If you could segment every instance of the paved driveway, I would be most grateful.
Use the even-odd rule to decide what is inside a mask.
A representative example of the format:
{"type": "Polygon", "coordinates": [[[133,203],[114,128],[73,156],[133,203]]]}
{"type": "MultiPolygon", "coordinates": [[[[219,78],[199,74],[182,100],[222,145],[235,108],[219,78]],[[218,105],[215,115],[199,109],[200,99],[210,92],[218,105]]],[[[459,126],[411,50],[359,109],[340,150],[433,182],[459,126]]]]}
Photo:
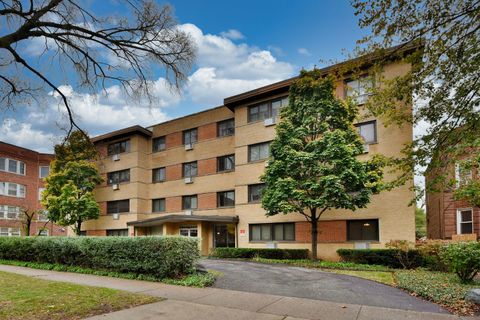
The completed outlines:
{"type": "Polygon", "coordinates": [[[220,271],[223,275],[219,276],[213,287],[233,290],[271,294],[283,296],[314,299],[334,302],[392,308],[427,312],[448,313],[435,304],[416,298],[401,290],[372,281],[350,276],[337,274],[311,269],[280,265],[270,265],[251,262],[205,259],[200,262],[205,268],[220,271]]]}

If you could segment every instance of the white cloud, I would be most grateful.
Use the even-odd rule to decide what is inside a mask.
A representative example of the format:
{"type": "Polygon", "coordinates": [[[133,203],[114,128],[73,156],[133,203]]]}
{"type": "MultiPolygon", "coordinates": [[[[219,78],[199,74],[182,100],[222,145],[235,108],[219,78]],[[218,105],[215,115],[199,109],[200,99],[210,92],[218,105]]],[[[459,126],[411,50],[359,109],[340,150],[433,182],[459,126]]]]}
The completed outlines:
{"type": "Polygon", "coordinates": [[[235,29],[229,29],[228,31],[224,31],[220,33],[221,36],[225,38],[228,38],[232,40],[237,40],[244,39],[245,37],[241,32],[235,29]]]}
{"type": "Polygon", "coordinates": [[[21,123],[15,119],[11,118],[6,118],[0,126],[0,131],[2,139],[6,142],[45,153],[52,152],[53,146],[57,140],[53,133],[47,133],[40,130],[33,129],[31,124],[27,123],[21,123]]]}
{"type": "Polygon", "coordinates": [[[310,56],[311,54],[308,49],[304,48],[299,48],[297,51],[299,54],[307,56],[310,56]]]}

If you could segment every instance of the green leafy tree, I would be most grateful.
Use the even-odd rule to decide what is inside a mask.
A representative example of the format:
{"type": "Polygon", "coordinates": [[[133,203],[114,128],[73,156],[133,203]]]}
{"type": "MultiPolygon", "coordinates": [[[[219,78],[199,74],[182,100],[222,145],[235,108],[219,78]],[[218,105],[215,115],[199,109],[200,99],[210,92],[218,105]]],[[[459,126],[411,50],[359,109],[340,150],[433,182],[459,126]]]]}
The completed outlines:
{"type": "Polygon", "coordinates": [[[463,168],[472,172],[472,178],[466,183],[455,190],[454,195],[455,199],[460,200],[465,200],[471,205],[476,207],[480,207],[480,177],[477,175],[480,175],[480,153],[474,158],[470,158],[463,161],[460,164],[463,168]]]}
{"type": "Polygon", "coordinates": [[[97,219],[100,211],[93,194],[93,190],[97,184],[101,183],[102,179],[94,163],[84,160],[66,162],[64,167],[58,170],[54,170],[45,180],[45,189],[42,195],[42,203],[49,213],[48,216],[50,220],[62,226],[71,226],[77,235],[80,235],[81,226],[84,221],[91,219],[97,219]]]}
{"type": "Polygon", "coordinates": [[[323,77],[318,70],[302,71],[299,78],[291,85],[289,97],[289,105],[282,110],[280,123],[276,126],[276,137],[271,145],[271,158],[267,169],[261,180],[266,184],[262,198],[262,205],[268,216],[279,214],[301,213],[311,225],[312,259],[317,259],[317,247],[318,221],[323,213],[332,209],[343,209],[354,210],[365,207],[370,201],[372,195],[378,193],[382,188],[384,160],[379,155],[362,162],[356,157],[363,153],[363,142],[352,124],[358,113],[356,105],[350,101],[343,101],[334,97],[334,85],[332,79],[323,77]]]}
{"type": "Polygon", "coordinates": [[[426,216],[425,211],[421,208],[416,207],[418,208],[415,208],[415,214],[416,234],[416,238],[419,238],[426,237],[426,216]]]}
{"type": "Polygon", "coordinates": [[[54,149],[55,155],[55,159],[52,163],[52,170],[59,170],[65,166],[65,164],[71,161],[86,160],[93,160],[97,159],[98,155],[97,150],[87,135],[83,132],[79,130],[76,130],[71,132],[71,133],[62,144],[55,145],[54,149]]]}
{"type": "Polygon", "coordinates": [[[422,171],[433,158],[437,160],[429,167],[445,167],[456,161],[463,152],[480,135],[480,54],[480,0],[418,0],[412,1],[368,0],[350,0],[359,18],[359,26],[368,30],[367,36],[360,40],[357,54],[373,53],[383,55],[384,59],[377,59],[376,64],[381,68],[383,64],[388,63],[392,50],[385,49],[397,45],[395,51],[414,45],[415,51],[411,56],[412,61],[416,61],[413,68],[405,74],[383,82],[382,86],[373,88],[375,95],[366,105],[375,115],[388,115],[392,121],[409,122],[427,129],[425,134],[417,137],[413,143],[413,148],[408,148],[404,160],[411,165],[405,165],[407,175],[411,175],[410,169],[415,165],[422,171]],[[415,106],[413,114],[402,108],[396,108],[395,100],[412,100],[408,97],[415,97],[415,106]]]}

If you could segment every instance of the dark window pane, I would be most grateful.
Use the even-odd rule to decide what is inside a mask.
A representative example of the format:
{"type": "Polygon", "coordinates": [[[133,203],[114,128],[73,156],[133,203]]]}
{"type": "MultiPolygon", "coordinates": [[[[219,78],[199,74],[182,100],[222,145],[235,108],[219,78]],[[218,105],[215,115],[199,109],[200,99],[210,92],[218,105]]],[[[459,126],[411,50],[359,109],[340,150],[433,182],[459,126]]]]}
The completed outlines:
{"type": "Polygon", "coordinates": [[[124,141],[116,142],[108,145],[107,149],[108,153],[108,155],[112,155],[127,152],[129,152],[130,148],[130,140],[126,140],[124,141]]]}
{"type": "Polygon", "coordinates": [[[107,213],[109,214],[118,213],[129,212],[129,199],[124,200],[112,201],[107,202],[107,213]]]}
{"type": "Polygon", "coordinates": [[[189,209],[196,209],[197,207],[197,196],[195,195],[193,196],[183,196],[182,201],[182,207],[184,210],[189,209]]]}
{"type": "Polygon", "coordinates": [[[152,200],[152,212],[164,212],[165,210],[165,199],[163,198],[159,199],[156,199],[152,200]]]}
{"type": "Polygon", "coordinates": [[[161,167],[163,168],[157,168],[152,170],[152,181],[155,182],[162,182],[166,180],[166,171],[165,167],[161,167]]]}
{"type": "Polygon", "coordinates": [[[128,236],[128,229],[115,229],[113,230],[107,230],[107,236],[128,236]]]}
{"type": "Polygon", "coordinates": [[[197,142],[197,128],[193,128],[195,129],[185,130],[183,133],[183,143],[186,144],[192,144],[196,142],[197,142]]]}
{"type": "Polygon", "coordinates": [[[129,182],[130,180],[130,170],[128,169],[120,171],[112,172],[111,172],[107,174],[107,182],[109,185],[113,184],[117,184],[123,182],[129,182]]]}
{"type": "Polygon", "coordinates": [[[293,223],[287,223],[289,224],[284,224],[284,239],[282,240],[289,241],[294,241],[295,239],[295,224],[293,223]]]}
{"type": "Polygon", "coordinates": [[[461,234],[469,234],[473,233],[473,224],[471,223],[462,223],[461,226],[461,234]]]}
{"type": "Polygon", "coordinates": [[[348,230],[347,233],[347,237],[349,241],[378,241],[379,239],[378,220],[371,219],[373,220],[353,220],[347,221],[348,230]]]}
{"type": "Polygon", "coordinates": [[[271,230],[271,225],[269,224],[262,224],[261,227],[261,240],[263,241],[267,241],[272,239],[271,230]]]}
{"type": "Polygon", "coordinates": [[[261,239],[261,226],[259,225],[252,225],[250,229],[250,239],[253,241],[260,241],[261,239]]]}
{"type": "Polygon", "coordinates": [[[165,138],[165,136],[161,136],[163,137],[154,138],[152,142],[152,152],[157,152],[162,151],[166,149],[165,138]]]}
{"type": "Polygon", "coordinates": [[[235,130],[234,123],[234,119],[230,119],[218,123],[218,131],[217,133],[219,137],[225,136],[229,136],[234,135],[235,130]]]}
{"type": "Polygon", "coordinates": [[[264,142],[266,143],[254,144],[256,145],[251,145],[248,147],[249,151],[249,160],[250,162],[255,161],[266,159],[269,157],[269,152],[270,142],[264,142]]]}
{"type": "Polygon", "coordinates": [[[235,204],[235,192],[233,191],[227,191],[225,192],[219,192],[218,195],[218,207],[223,207],[234,206],[235,204]]]}
{"type": "Polygon", "coordinates": [[[217,169],[218,172],[225,171],[234,170],[235,164],[235,156],[233,155],[229,155],[227,156],[223,156],[218,158],[217,169]]]}
{"type": "Polygon", "coordinates": [[[265,186],[264,184],[258,184],[254,185],[251,185],[247,188],[249,188],[248,193],[249,197],[248,198],[249,202],[258,202],[261,200],[262,192],[262,191],[265,186]]]}
{"type": "Polygon", "coordinates": [[[193,177],[197,176],[197,163],[195,160],[194,162],[184,163],[183,166],[183,177],[193,177]]]}

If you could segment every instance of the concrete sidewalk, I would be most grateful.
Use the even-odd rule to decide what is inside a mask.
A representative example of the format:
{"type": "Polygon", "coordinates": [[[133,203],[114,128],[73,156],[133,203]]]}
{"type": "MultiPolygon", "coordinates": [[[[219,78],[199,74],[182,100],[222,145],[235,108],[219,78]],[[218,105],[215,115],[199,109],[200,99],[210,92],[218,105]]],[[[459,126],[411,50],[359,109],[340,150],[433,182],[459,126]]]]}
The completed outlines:
{"type": "Polygon", "coordinates": [[[471,320],[480,318],[462,317],[436,313],[427,313],[350,304],[341,304],[323,301],[254,293],[211,288],[193,288],[169,285],[159,283],[71,273],[42,270],[4,265],[0,265],[0,271],[10,272],[53,281],[60,281],[92,286],[110,288],[167,298],[163,301],[90,318],[88,319],[121,320],[174,319],[184,320],[189,319],[207,320],[224,319],[270,319],[274,320],[287,319],[292,320],[296,319],[329,320],[333,319],[344,320],[390,320],[425,319],[440,320],[467,319],[471,320]]]}

